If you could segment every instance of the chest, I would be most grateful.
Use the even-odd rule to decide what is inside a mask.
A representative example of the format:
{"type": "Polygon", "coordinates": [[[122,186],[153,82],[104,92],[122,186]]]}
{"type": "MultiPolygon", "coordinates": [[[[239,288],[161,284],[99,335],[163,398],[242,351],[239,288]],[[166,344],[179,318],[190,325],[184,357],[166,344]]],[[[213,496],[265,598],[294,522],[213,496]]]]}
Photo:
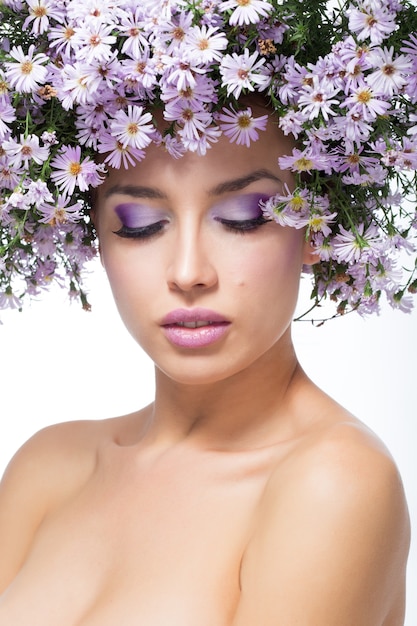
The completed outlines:
{"type": "Polygon", "coordinates": [[[205,463],[193,465],[186,462],[149,468],[109,462],[102,465],[77,495],[47,519],[39,530],[27,560],[5,599],[5,614],[13,625],[27,624],[27,619],[34,626],[111,626],[118,622],[126,626],[144,623],[148,626],[196,626],[227,626],[231,623],[239,597],[239,574],[241,559],[256,518],[256,507],[265,479],[265,472],[229,471],[227,467],[205,463]]]}

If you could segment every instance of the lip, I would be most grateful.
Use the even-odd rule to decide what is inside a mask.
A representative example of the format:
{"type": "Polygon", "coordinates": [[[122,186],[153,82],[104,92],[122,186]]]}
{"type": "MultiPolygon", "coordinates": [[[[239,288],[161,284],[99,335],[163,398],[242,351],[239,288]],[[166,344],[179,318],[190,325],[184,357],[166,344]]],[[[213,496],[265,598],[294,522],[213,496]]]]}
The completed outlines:
{"type": "Polygon", "coordinates": [[[230,323],[222,314],[211,310],[199,308],[193,309],[176,309],[167,314],[163,319],[161,325],[166,338],[173,344],[179,347],[195,349],[211,345],[220,339],[227,333],[230,323]],[[184,324],[197,323],[208,322],[204,325],[195,327],[188,327],[182,325],[184,324]]]}
{"type": "Polygon", "coordinates": [[[167,314],[163,319],[161,324],[162,326],[185,323],[206,321],[216,323],[227,323],[229,322],[226,317],[219,313],[212,310],[201,308],[195,308],[193,309],[176,309],[167,314]]]}

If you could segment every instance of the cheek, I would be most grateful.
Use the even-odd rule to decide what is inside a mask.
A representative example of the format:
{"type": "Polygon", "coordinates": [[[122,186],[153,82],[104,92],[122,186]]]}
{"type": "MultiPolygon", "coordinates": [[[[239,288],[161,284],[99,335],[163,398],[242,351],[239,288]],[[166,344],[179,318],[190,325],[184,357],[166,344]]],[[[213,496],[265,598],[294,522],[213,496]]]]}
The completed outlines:
{"type": "Polygon", "coordinates": [[[270,289],[295,286],[298,290],[298,282],[303,264],[302,257],[303,241],[301,232],[294,231],[283,234],[286,236],[274,236],[264,239],[259,245],[247,247],[244,251],[234,255],[230,251],[230,265],[233,269],[234,282],[239,286],[249,285],[256,291],[263,288],[270,289]]]}
{"type": "Polygon", "coordinates": [[[149,267],[147,263],[141,262],[133,251],[117,246],[107,246],[103,244],[102,249],[102,263],[104,268],[117,305],[120,308],[133,299],[139,301],[147,280],[149,281],[149,267]]]}
{"type": "Polygon", "coordinates": [[[278,339],[291,322],[297,304],[302,263],[302,237],[301,233],[296,233],[294,237],[285,237],[283,241],[274,239],[247,256],[236,270],[235,292],[243,307],[249,315],[247,320],[252,332],[256,333],[258,346],[269,345],[269,341],[278,339]]]}

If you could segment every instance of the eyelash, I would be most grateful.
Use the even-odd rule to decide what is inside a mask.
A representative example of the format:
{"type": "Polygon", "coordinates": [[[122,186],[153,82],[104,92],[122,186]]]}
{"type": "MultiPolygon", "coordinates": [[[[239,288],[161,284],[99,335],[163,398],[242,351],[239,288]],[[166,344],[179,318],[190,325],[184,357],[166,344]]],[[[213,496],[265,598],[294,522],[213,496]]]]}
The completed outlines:
{"type": "MultiPolygon", "coordinates": [[[[261,215],[255,218],[244,220],[230,220],[218,218],[214,218],[228,230],[238,234],[245,234],[255,230],[271,220],[266,217],[261,215]]],[[[149,239],[159,233],[163,229],[165,222],[159,221],[144,227],[136,228],[129,228],[123,225],[118,231],[112,231],[117,235],[123,238],[140,239],[149,239]]]]}
{"type": "Polygon", "coordinates": [[[112,231],[117,235],[123,238],[142,239],[149,239],[159,233],[163,228],[165,222],[159,221],[144,227],[136,228],[129,228],[124,225],[117,231],[112,231]]]}
{"type": "Polygon", "coordinates": [[[217,218],[215,219],[218,221],[229,230],[238,234],[245,234],[249,232],[253,231],[257,229],[261,226],[270,221],[268,218],[261,214],[257,217],[252,219],[242,220],[237,221],[217,218]]]}

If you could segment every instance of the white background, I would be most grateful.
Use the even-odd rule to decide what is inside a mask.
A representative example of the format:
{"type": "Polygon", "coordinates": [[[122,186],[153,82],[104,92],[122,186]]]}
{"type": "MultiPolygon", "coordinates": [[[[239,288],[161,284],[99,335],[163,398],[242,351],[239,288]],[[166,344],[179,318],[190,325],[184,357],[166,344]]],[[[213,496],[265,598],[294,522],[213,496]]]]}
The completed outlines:
{"type": "MultiPolygon", "coordinates": [[[[61,292],[46,296],[22,313],[14,312],[0,314],[4,323],[0,329],[0,474],[16,449],[39,428],[56,422],[75,419],[107,417],[133,411],[153,399],[153,366],[128,335],[118,318],[101,266],[94,264],[94,272],[89,282],[93,312],[85,313],[75,304],[69,305],[61,292]]],[[[386,309],[381,316],[364,320],[354,313],[316,329],[307,323],[294,324],[294,340],[301,363],[315,382],[373,429],[386,443],[396,460],[402,474],[408,499],[413,527],[417,530],[417,419],[415,410],[417,394],[417,310],[410,315],[386,309]]],[[[417,626],[417,541],[413,542],[408,571],[408,605],[406,626],[417,626]]]]}

